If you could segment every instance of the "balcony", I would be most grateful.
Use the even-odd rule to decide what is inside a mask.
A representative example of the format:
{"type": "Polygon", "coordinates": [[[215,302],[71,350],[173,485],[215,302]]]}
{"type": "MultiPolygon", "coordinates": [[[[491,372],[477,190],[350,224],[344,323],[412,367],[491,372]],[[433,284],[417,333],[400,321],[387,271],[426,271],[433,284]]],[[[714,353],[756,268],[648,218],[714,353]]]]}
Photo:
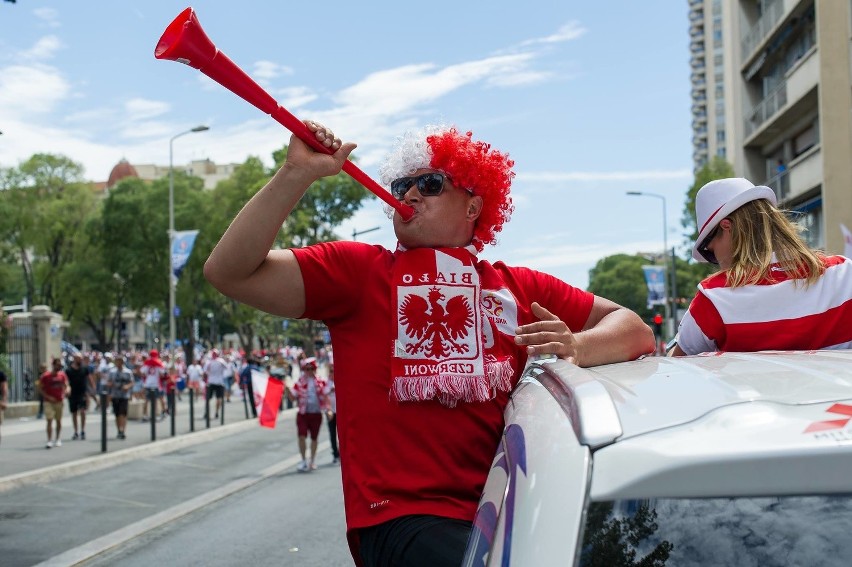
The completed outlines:
{"type": "Polygon", "coordinates": [[[782,81],[777,87],[747,113],[744,126],[745,128],[745,138],[749,137],[759,129],[766,121],[787,104],[787,85],[786,81],[782,81]]]}
{"type": "Polygon", "coordinates": [[[749,30],[742,39],[741,44],[741,56],[744,63],[748,62],[751,55],[755,50],[765,39],[782,17],[784,13],[784,2],[781,0],[777,0],[767,4],[761,17],[749,30]]]}
{"type": "Polygon", "coordinates": [[[818,106],[816,93],[820,78],[819,58],[815,56],[817,48],[813,47],[785,73],[785,79],[759,103],[746,114],[744,124],[744,137],[748,146],[759,146],[769,141],[767,130],[782,130],[793,126],[798,118],[818,106]]]}

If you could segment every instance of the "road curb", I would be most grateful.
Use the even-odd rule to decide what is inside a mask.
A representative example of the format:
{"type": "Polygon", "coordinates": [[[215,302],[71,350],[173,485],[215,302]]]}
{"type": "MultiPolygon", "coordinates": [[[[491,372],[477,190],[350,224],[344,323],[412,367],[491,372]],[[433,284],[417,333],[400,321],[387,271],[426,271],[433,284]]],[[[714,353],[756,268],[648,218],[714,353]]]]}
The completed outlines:
{"type": "MultiPolygon", "coordinates": [[[[179,449],[259,427],[257,420],[250,419],[201,431],[183,434],[178,436],[95,456],[15,474],[0,478],[0,493],[23,486],[68,478],[86,473],[105,469],[137,459],[165,454],[179,449]]],[[[286,410],[277,416],[281,419],[296,410],[286,410]]]]}

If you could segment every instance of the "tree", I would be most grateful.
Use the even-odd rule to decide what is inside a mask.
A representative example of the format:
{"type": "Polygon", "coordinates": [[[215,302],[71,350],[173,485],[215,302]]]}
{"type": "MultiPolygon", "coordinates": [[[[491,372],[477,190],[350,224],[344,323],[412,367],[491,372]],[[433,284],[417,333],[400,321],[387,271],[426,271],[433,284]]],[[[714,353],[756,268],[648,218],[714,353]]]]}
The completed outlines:
{"type": "Polygon", "coordinates": [[[696,173],[692,186],[688,189],[684,206],[682,219],[681,223],[686,232],[685,236],[687,245],[690,249],[698,235],[697,221],[695,211],[695,200],[697,192],[707,183],[714,180],[733,177],[735,174],[732,165],[723,158],[719,156],[715,156],[710,160],[696,173]]]}
{"type": "MultiPolygon", "coordinates": [[[[647,298],[648,290],[642,266],[650,264],[648,259],[639,255],[616,254],[602,259],[590,270],[588,291],[611,300],[634,311],[647,322],[651,323],[655,310],[647,307],[647,298]]],[[[675,301],[680,308],[686,308],[694,295],[698,283],[713,271],[715,267],[707,264],[691,263],[678,257],[675,262],[676,285],[677,285],[675,301]]],[[[666,270],[670,270],[670,263],[666,263],[666,270]]]]}
{"type": "Polygon", "coordinates": [[[3,256],[8,260],[14,255],[24,284],[26,296],[30,304],[44,303],[58,310],[62,309],[62,298],[55,291],[63,269],[74,261],[73,251],[78,249],[75,243],[80,235],[78,228],[96,214],[96,198],[91,184],[82,181],[82,166],[63,156],[47,154],[36,154],[16,168],[4,171],[2,177],[2,203],[0,207],[0,240],[3,244],[3,256]]]}
{"type": "MultiPolygon", "coordinates": [[[[334,230],[340,223],[349,218],[361,207],[364,201],[375,197],[347,175],[342,173],[335,176],[323,178],[312,184],[285,222],[275,239],[272,248],[302,247],[320,242],[339,239],[334,230]]],[[[265,169],[259,158],[251,157],[236,169],[230,178],[219,183],[213,192],[202,247],[204,251],[194,261],[204,262],[211,250],[232,219],[249,199],[268,182],[272,175],[286,160],[287,146],[273,153],[275,167],[270,171],[265,169]]],[[[239,336],[242,347],[247,351],[251,350],[254,339],[260,332],[263,342],[270,342],[278,333],[273,331],[280,329],[282,320],[217,295],[216,308],[234,327],[239,336]]],[[[314,331],[313,322],[305,322],[305,348],[312,348],[314,331]]]]}
{"type": "Polygon", "coordinates": [[[589,272],[589,282],[588,291],[611,300],[634,311],[648,322],[653,315],[653,311],[647,307],[647,288],[642,267],[650,263],[647,259],[637,255],[617,254],[601,259],[589,272]]]}

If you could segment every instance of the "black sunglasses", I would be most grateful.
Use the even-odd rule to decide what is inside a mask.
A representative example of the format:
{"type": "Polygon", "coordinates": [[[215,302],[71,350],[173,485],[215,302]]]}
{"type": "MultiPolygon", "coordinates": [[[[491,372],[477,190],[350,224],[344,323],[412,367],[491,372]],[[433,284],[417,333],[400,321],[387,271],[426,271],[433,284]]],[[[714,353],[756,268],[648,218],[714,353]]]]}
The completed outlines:
{"type": "Polygon", "coordinates": [[[392,195],[397,199],[401,201],[412,185],[416,185],[419,193],[423,196],[437,196],[443,191],[446,175],[436,172],[432,172],[417,176],[399,178],[392,181],[390,186],[392,195]]]}
{"type": "Polygon", "coordinates": [[[707,236],[703,241],[699,247],[699,251],[710,263],[717,264],[717,261],[714,253],[708,249],[708,246],[713,239],[717,236],[722,226],[717,225],[707,236]]]}

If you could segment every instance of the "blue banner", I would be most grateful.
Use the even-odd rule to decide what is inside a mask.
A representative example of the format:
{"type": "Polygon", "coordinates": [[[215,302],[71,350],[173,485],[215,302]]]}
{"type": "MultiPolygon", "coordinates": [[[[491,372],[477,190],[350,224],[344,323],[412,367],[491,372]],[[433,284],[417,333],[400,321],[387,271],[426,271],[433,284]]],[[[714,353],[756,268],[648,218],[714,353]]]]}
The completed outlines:
{"type": "Polygon", "coordinates": [[[197,235],[199,230],[189,230],[187,231],[176,231],[173,233],[172,248],[172,261],[173,277],[177,280],[180,276],[187,262],[190,255],[197,235]]]}
{"type": "Polygon", "coordinates": [[[643,266],[643,270],[648,291],[647,301],[647,305],[649,309],[657,305],[665,305],[665,270],[663,266],[643,266]]]}

